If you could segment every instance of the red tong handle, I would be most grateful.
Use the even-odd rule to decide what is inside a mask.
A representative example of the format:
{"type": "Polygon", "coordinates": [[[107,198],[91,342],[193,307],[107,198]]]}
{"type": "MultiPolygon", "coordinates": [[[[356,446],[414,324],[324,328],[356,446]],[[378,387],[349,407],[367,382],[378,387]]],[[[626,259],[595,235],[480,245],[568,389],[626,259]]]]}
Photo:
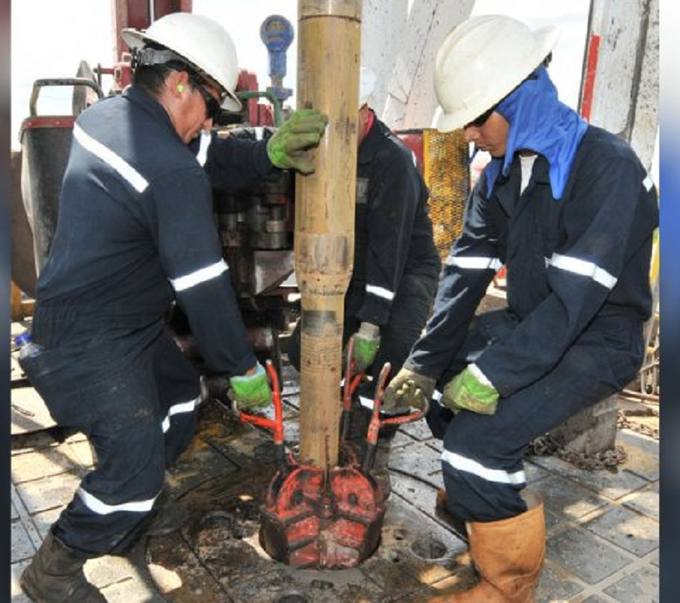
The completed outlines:
{"type": "Polygon", "coordinates": [[[273,440],[275,444],[283,444],[284,440],[283,425],[283,409],[278,375],[271,361],[267,360],[265,364],[268,376],[271,382],[272,396],[272,402],[274,407],[275,415],[273,420],[263,416],[254,414],[247,413],[241,410],[237,411],[238,416],[241,421],[271,430],[273,433],[273,440]]]}
{"type": "Polygon", "coordinates": [[[380,412],[387,379],[391,369],[389,361],[383,367],[379,375],[378,382],[376,388],[372,415],[369,425],[367,437],[367,441],[372,444],[377,444],[379,430],[384,425],[398,425],[413,422],[424,417],[429,408],[429,402],[425,400],[425,407],[421,410],[417,410],[411,413],[380,419],[380,412]]]}

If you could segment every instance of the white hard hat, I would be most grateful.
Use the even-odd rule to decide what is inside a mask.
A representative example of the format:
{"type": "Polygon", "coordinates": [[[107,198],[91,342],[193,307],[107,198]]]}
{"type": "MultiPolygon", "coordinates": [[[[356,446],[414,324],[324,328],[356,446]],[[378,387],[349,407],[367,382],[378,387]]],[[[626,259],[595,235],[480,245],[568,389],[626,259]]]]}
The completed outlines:
{"type": "Polygon", "coordinates": [[[558,30],[551,26],[532,31],[524,23],[509,17],[497,15],[485,15],[471,18],[461,23],[450,32],[437,53],[435,67],[435,87],[437,98],[442,108],[442,114],[436,124],[437,130],[445,132],[463,127],[492,107],[522,82],[549,54],[559,38],[558,30]]]}
{"type": "Polygon", "coordinates": [[[372,94],[375,88],[377,77],[373,70],[368,67],[360,67],[359,106],[360,107],[369,102],[372,94]]]}
{"type": "Polygon", "coordinates": [[[209,18],[196,14],[180,12],[167,15],[153,22],[147,30],[142,31],[130,28],[123,29],[121,35],[131,50],[140,49],[148,42],[156,43],[172,51],[184,59],[189,65],[206,74],[221,86],[227,94],[221,106],[227,111],[240,111],[241,103],[235,94],[239,71],[235,47],[229,34],[221,25],[209,18]]]}

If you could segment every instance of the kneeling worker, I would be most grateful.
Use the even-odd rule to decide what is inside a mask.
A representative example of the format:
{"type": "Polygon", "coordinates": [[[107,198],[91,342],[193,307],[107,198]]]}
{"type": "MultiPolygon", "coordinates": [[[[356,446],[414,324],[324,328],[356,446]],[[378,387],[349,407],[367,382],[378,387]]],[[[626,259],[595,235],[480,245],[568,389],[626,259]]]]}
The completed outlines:
{"type": "MultiPolygon", "coordinates": [[[[400,369],[413,344],[421,334],[432,308],[440,267],[440,259],[434,243],[432,225],[428,212],[428,190],[416,166],[413,153],[375,114],[369,104],[375,85],[375,74],[363,66],[360,72],[360,85],[354,263],[352,276],[345,298],[343,344],[353,335],[353,356],[357,372],[367,370],[372,379],[358,389],[363,405],[371,405],[377,377],[385,362],[391,362],[393,374],[400,369]]],[[[300,327],[299,323],[290,340],[288,354],[293,367],[300,370],[300,327]]],[[[384,468],[389,442],[396,429],[383,429],[375,469],[384,468]]],[[[370,414],[356,408],[352,421],[355,438],[364,437],[370,414]]]]}

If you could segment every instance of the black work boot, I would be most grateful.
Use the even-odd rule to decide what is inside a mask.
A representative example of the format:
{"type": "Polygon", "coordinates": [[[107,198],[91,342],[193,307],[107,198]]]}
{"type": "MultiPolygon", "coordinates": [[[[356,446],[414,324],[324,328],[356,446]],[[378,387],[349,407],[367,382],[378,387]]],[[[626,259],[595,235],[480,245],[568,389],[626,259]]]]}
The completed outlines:
{"type": "Polygon", "coordinates": [[[77,556],[76,552],[59,541],[50,531],[36,554],[29,565],[23,572],[20,578],[20,584],[25,594],[37,603],[106,603],[105,597],[91,584],[86,579],[82,569],[86,559],[77,556]]]}
{"type": "Polygon", "coordinates": [[[154,514],[149,521],[148,526],[144,531],[144,535],[149,536],[163,536],[168,535],[178,530],[186,524],[189,519],[189,512],[182,505],[171,498],[167,491],[163,491],[159,496],[154,507],[154,514]]]}

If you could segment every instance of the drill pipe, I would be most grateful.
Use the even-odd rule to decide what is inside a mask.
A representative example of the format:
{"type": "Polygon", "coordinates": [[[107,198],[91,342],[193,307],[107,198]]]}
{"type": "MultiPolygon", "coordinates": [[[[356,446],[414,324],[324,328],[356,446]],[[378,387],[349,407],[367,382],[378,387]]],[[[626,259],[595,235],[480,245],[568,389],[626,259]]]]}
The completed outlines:
{"type": "Polygon", "coordinates": [[[316,172],[308,176],[296,175],[295,244],[295,271],[301,297],[300,453],[302,462],[321,467],[332,467],[338,464],[341,366],[344,298],[351,277],[354,252],[354,232],[361,10],[361,0],[298,0],[298,108],[312,107],[326,114],[330,120],[319,147],[313,151],[316,172]]]}

